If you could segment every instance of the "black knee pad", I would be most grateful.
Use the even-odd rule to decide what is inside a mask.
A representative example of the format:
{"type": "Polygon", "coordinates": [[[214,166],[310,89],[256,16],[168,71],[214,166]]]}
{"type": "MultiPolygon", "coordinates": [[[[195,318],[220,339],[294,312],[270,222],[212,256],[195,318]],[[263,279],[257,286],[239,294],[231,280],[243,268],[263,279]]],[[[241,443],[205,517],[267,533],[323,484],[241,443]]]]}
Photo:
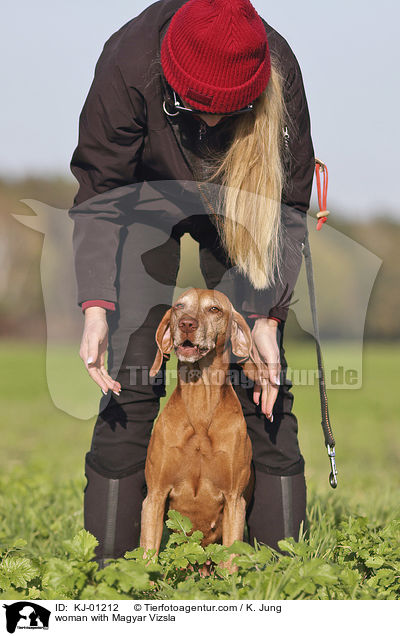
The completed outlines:
{"type": "Polygon", "coordinates": [[[95,551],[97,559],[114,558],[121,558],[127,550],[132,550],[139,545],[142,503],[146,495],[145,479],[143,470],[139,470],[127,476],[119,478],[108,478],[98,473],[90,464],[89,454],[86,459],[85,472],[87,483],[84,493],[84,521],[85,529],[92,533],[97,539],[99,543],[95,551]]]}
{"type": "Polygon", "coordinates": [[[306,524],[306,484],[303,472],[292,475],[272,475],[256,469],[255,474],[255,486],[252,500],[247,513],[247,519],[250,543],[254,543],[254,539],[279,551],[278,541],[288,537],[293,537],[297,541],[299,537],[299,533],[302,527],[304,532],[306,524]]]}

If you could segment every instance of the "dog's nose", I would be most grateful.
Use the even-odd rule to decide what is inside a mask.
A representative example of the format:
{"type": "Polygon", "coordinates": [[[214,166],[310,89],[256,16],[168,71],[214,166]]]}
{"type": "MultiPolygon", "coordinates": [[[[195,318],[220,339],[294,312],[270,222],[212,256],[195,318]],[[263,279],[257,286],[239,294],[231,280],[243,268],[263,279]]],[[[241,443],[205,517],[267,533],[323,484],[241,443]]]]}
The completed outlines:
{"type": "Polygon", "coordinates": [[[195,318],[189,317],[185,317],[181,318],[178,324],[180,330],[186,333],[189,333],[194,331],[197,330],[198,326],[198,322],[195,318]]]}

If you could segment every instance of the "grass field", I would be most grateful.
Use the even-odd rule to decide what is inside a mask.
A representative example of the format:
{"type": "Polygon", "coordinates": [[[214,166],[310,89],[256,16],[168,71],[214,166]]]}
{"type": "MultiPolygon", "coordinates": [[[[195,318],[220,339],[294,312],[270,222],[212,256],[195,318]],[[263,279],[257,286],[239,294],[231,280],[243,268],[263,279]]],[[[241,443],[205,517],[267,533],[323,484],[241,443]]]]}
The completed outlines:
{"type": "MultiPolygon", "coordinates": [[[[329,464],[320,427],[318,386],[294,386],[294,410],[298,418],[300,443],[306,461],[309,501],[310,538],[297,545],[303,545],[303,554],[287,548],[291,556],[262,558],[272,560],[269,578],[265,575],[246,587],[243,582],[250,573],[248,564],[244,568],[240,585],[237,573],[235,586],[230,585],[229,596],[259,598],[398,598],[400,593],[399,526],[391,522],[400,518],[400,457],[398,367],[400,343],[381,344],[367,343],[364,349],[362,388],[357,390],[336,389],[329,392],[330,413],[336,439],[339,486],[335,492],[328,485],[329,464]],[[313,582],[308,592],[288,580],[286,587],[278,576],[281,566],[287,573],[293,566],[293,581],[305,581],[308,577],[297,568],[318,564],[321,560],[343,569],[345,560],[354,570],[359,579],[342,581],[339,592],[332,596],[319,590],[330,587],[321,574],[309,574],[313,582]],[[347,552],[341,551],[340,531],[346,535],[347,552]],[[284,560],[291,558],[289,570],[284,560]],[[369,521],[356,521],[363,516],[369,521]]],[[[131,598],[140,594],[134,584],[124,586],[116,576],[113,584],[93,572],[94,565],[89,561],[90,545],[82,535],[71,545],[71,540],[82,528],[83,471],[84,455],[89,446],[95,417],[82,421],[54,407],[46,381],[46,354],[44,346],[4,341],[0,343],[1,366],[0,529],[0,551],[3,555],[3,564],[0,570],[0,597],[6,598],[108,598],[131,598]],[[69,563],[80,574],[72,590],[66,587],[65,578],[73,579],[62,564],[69,563]]],[[[152,587],[154,598],[226,598],[225,588],[201,582],[193,573],[190,584],[182,580],[173,585],[160,575],[164,585],[152,587]]],[[[315,369],[315,351],[311,343],[298,343],[289,339],[285,344],[289,367],[315,369]]],[[[75,367],[78,355],[73,347],[58,350],[60,369],[65,369],[65,388],[76,382],[75,367]]],[[[95,409],[100,391],[88,384],[88,390],[76,393],[76,401],[92,401],[95,409]]]]}

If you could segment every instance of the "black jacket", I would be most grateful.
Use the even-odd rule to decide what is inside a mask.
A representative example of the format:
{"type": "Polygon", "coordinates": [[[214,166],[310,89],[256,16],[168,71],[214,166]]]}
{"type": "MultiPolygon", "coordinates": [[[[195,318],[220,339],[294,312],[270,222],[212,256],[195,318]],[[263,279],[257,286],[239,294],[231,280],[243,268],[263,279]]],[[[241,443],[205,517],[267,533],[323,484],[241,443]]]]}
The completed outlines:
{"type": "MultiPolygon", "coordinates": [[[[195,177],[191,163],[174,128],[174,122],[165,113],[162,106],[166,88],[159,72],[161,68],[159,61],[160,44],[174,13],[187,0],[161,0],[153,4],[111,36],[106,43],[96,66],[95,76],[80,117],[79,141],[71,162],[71,169],[80,184],[73,206],[69,213],[74,222],[74,242],[75,264],[78,287],[78,305],[87,300],[101,299],[118,303],[115,284],[116,272],[116,253],[118,248],[120,226],[124,221],[115,206],[107,219],[103,213],[96,213],[89,203],[95,196],[129,184],[170,180],[194,181],[195,177]]],[[[277,61],[284,80],[284,98],[290,118],[287,125],[286,140],[290,158],[288,184],[282,196],[282,221],[286,231],[285,242],[288,248],[283,254],[283,266],[281,280],[273,289],[273,299],[261,291],[255,291],[249,284],[240,310],[273,315],[284,320],[287,316],[288,304],[301,266],[301,247],[306,231],[306,214],[308,209],[314,170],[314,155],[310,132],[309,114],[299,65],[287,42],[264,21],[271,54],[277,61]]]]}

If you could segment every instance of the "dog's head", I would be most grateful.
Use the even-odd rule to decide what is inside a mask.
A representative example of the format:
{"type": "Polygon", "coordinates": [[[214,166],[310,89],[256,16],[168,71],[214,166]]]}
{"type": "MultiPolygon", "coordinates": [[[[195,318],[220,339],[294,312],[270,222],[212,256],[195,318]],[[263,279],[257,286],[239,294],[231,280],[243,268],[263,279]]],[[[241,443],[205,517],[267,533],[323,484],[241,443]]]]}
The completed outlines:
{"type": "Polygon", "coordinates": [[[155,376],[161,367],[164,355],[168,355],[173,348],[178,359],[185,362],[195,362],[213,352],[220,354],[230,345],[235,356],[239,358],[238,362],[242,363],[251,357],[252,342],[250,329],[243,317],[236,311],[227,297],[220,291],[192,288],[181,295],[170,309],[164,315],[157,329],[156,338],[158,349],[150,374],[151,377],[155,376]]]}

